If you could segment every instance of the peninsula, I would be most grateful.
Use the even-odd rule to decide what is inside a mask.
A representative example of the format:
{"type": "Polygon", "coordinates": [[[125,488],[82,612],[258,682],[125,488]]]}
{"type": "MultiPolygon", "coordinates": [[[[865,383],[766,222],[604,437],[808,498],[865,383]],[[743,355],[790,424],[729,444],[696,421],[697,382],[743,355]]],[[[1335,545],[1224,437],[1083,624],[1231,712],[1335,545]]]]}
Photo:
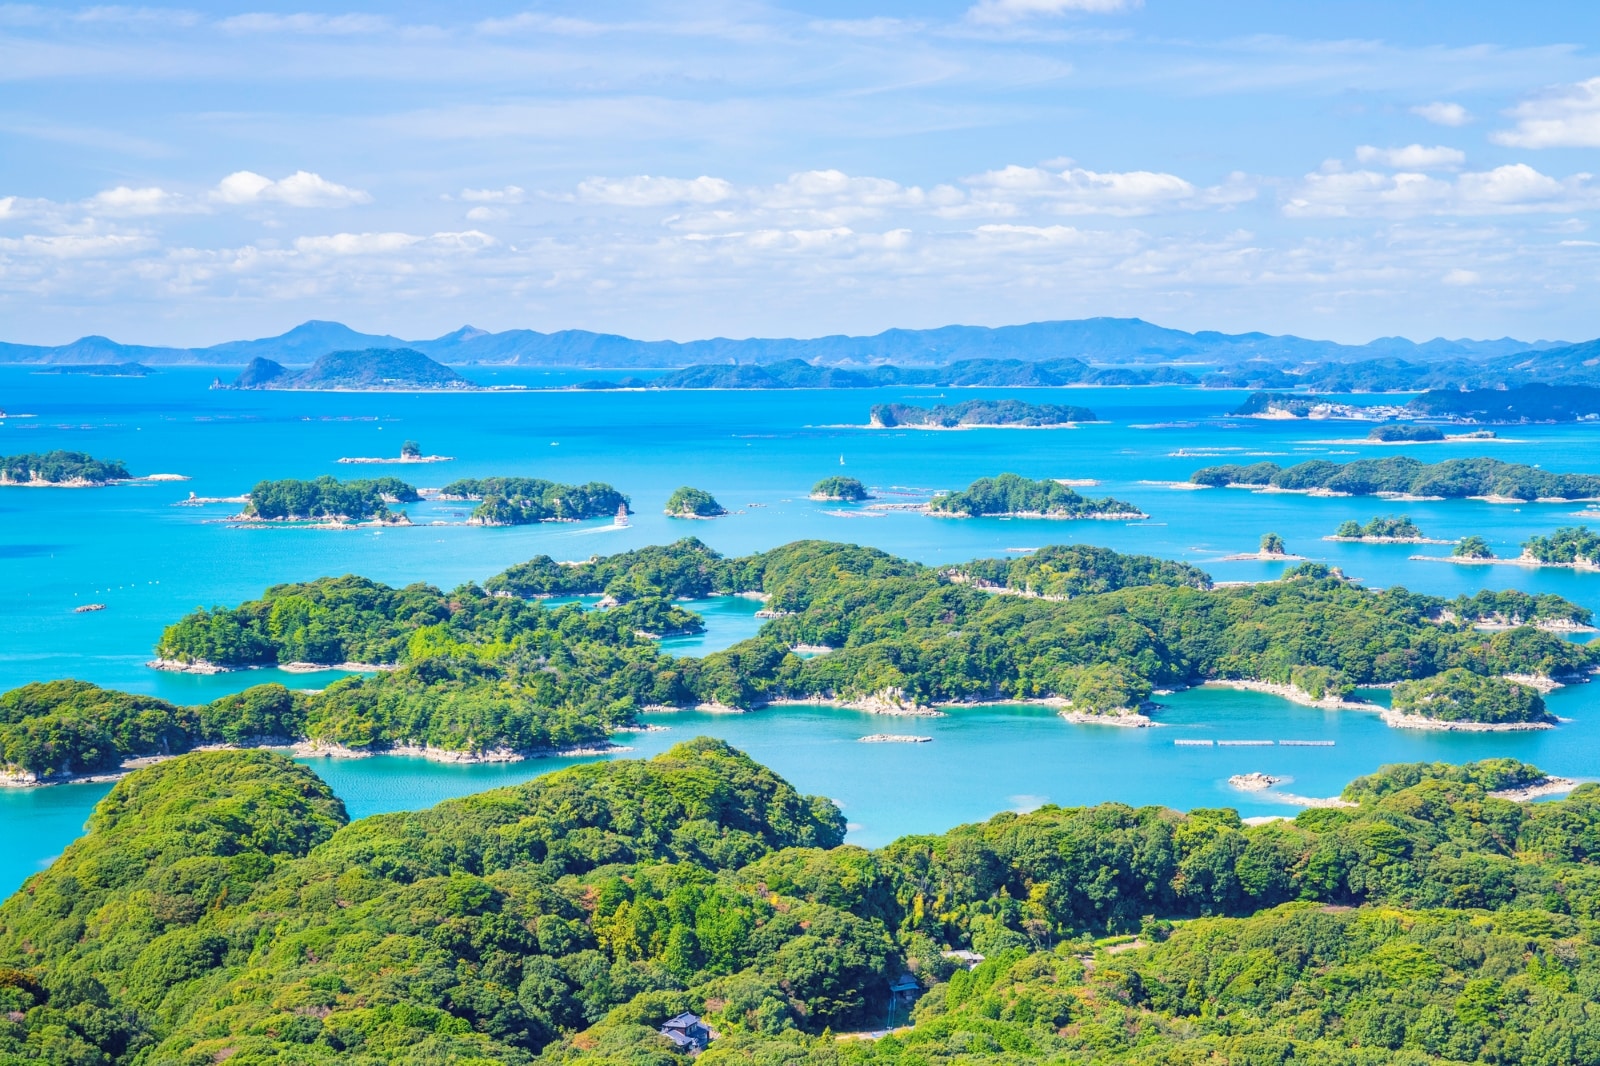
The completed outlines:
{"type": "Polygon", "coordinates": [[[1005,473],[993,478],[980,478],[964,490],[936,495],[927,506],[927,513],[937,516],[961,518],[984,517],[1010,517],[1064,519],[1141,519],[1149,517],[1132,504],[1110,498],[1088,498],[1056,480],[1031,480],[1015,474],[1005,473]]]}
{"type": "Polygon", "coordinates": [[[1548,713],[1539,691],[1534,687],[1503,678],[1483,676],[1461,668],[1452,668],[1430,678],[1399,683],[1394,689],[1391,712],[1385,716],[1389,724],[1404,728],[1415,728],[1478,731],[1504,731],[1552,728],[1557,720],[1548,713]]]}
{"type": "Polygon", "coordinates": [[[43,1032],[82,1061],[125,1064],[136,1047],[148,1061],[686,1063],[663,1028],[724,1061],[830,1066],[843,1062],[1003,1064],[1205,1062],[1341,1063],[1394,1061],[1400,1047],[1416,1062],[1447,1061],[1424,1047],[1586,1048],[1600,966],[1585,931],[1600,902],[1593,872],[1599,791],[1590,785],[1544,804],[1511,800],[1575,786],[1513,759],[1393,765],[1347,784],[1338,800],[1265,825],[1246,824],[1234,810],[1054,805],[865,848],[845,845],[845,814],[719,740],[696,738],[653,758],[585,764],[424,810],[352,820],[324,780],[282,755],[260,751],[194,751],[127,775],[95,809],[86,834],[0,908],[0,1056],[30,1062],[43,1032]],[[892,1010],[908,1023],[877,1040],[839,1038],[880,1026],[892,1010]]]}
{"type": "Polygon", "coordinates": [[[577,485],[562,484],[542,479],[521,477],[460,478],[439,489],[438,498],[444,500],[476,501],[477,505],[468,518],[469,525],[506,526],[548,522],[569,522],[629,514],[629,499],[609,484],[594,482],[577,485]]]}
{"type": "Polygon", "coordinates": [[[1420,415],[1471,424],[1513,424],[1585,421],[1600,419],[1600,386],[1574,384],[1557,386],[1546,384],[1525,384],[1510,388],[1485,388],[1469,390],[1437,389],[1426,392],[1409,403],[1408,409],[1420,415]]]}
{"type": "Polygon", "coordinates": [[[100,487],[133,479],[123,462],[116,460],[99,460],[85,453],[65,450],[55,450],[45,453],[29,453],[0,457],[0,486],[19,487],[100,487]]]}
{"type": "Polygon", "coordinates": [[[230,385],[223,385],[219,379],[211,387],[227,389],[336,391],[449,391],[478,389],[477,385],[450,368],[411,348],[336,351],[321,356],[307,369],[296,371],[272,360],[256,357],[230,385]]]}
{"type": "Polygon", "coordinates": [[[107,377],[144,377],[156,372],[149,367],[137,362],[126,362],[110,364],[55,364],[42,366],[32,371],[33,374],[107,377]]]}
{"type": "Polygon", "coordinates": [[[1084,407],[1028,403],[1008,399],[996,401],[973,400],[951,405],[939,405],[927,408],[895,403],[874,405],[870,413],[870,425],[874,428],[922,428],[935,429],[1024,427],[1031,428],[1070,426],[1079,422],[1098,421],[1094,411],[1084,407]]]}
{"type": "Polygon", "coordinates": [[[1201,469],[1191,475],[1190,483],[1210,487],[1242,487],[1268,491],[1299,492],[1327,495],[1373,495],[1415,499],[1484,499],[1491,502],[1566,501],[1600,498],[1600,475],[1552,473],[1536,467],[1484,458],[1447,460],[1429,465],[1402,455],[1340,463],[1316,459],[1285,468],[1269,461],[1246,465],[1221,465],[1201,469]]]}

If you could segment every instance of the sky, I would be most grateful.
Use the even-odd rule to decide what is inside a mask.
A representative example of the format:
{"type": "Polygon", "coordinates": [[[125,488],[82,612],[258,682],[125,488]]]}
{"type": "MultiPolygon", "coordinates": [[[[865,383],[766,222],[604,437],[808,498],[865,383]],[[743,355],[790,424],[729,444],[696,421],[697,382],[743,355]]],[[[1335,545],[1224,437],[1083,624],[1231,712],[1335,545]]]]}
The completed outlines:
{"type": "Polygon", "coordinates": [[[1359,343],[1382,335],[1588,339],[1600,331],[1600,4],[1458,0],[1009,0],[588,3],[355,3],[306,2],[86,7],[0,4],[0,340],[58,344],[92,332],[134,343],[197,345],[278,333],[310,317],[418,339],[458,328],[588,329],[646,338],[798,336],[1100,316],[1135,316],[1177,328],[1287,333],[1359,343]]]}

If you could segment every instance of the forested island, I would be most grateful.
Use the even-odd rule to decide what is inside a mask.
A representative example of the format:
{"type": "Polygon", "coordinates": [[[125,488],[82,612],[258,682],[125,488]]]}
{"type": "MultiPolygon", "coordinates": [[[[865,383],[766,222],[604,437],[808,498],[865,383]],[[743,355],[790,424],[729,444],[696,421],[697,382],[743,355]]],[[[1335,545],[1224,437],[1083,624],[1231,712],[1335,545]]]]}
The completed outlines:
{"type": "Polygon", "coordinates": [[[406,524],[409,520],[405,512],[390,509],[393,504],[415,502],[422,498],[414,487],[394,477],[341,481],[326,475],[313,479],[262,480],[252,490],[240,518],[251,521],[348,523],[371,522],[386,524],[406,524]]]}
{"type": "Polygon", "coordinates": [[[1444,432],[1438,426],[1402,424],[1391,424],[1372,428],[1367,435],[1369,440],[1384,443],[1415,443],[1440,442],[1446,439],[1444,432]]]}
{"type": "Polygon", "coordinates": [[[811,489],[810,496],[814,500],[841,502],[860,502],[871,498],[866,486],[858,479],[842,476],[831,476],[816,483],[811,489]]]}
{"type": "Polygon", "coordinates": [[[54,450],[44,453],[28,453],[0,457],[0,486],[53,487],[102,487],[118,481],[132,480],[132,476],[123,462],[116,460],[99,460],[85,453],[65,450],[54,450]]]}
{"type": "Polygon", "coordinates": [[[1064,426],[1079,422],[1098,421],[1094,412],[1086,407],[1027,403],[1010,399],[995,401],[973,400],[951,405],[938,405],[928,408],[896,403],[874,405],[870,412],[870,424],[876,428],[971,428],[1064,426]]]}
{"type": "Polygon", "coordinates": [[[412,348],[331,351],[319,357],[308,369],[294,371],[272,360],[258,357],[252,360],[230,386],[215,381],[213,388],[280,390],[373,391],[421,391],[478,389],[477,384],[412,348]]]}
{"type": "Polygon", "coordinates": [[[964,490],[937,495],[928,504],[928,513],[939,516],[964,518],[977,517],[1016,517],[1062,519],[1093,518],[1148,518],[1134,505],[1108,497],[1099,499],[1084,497],[1069,486],[1051,479],[1035,480],[1008,473],[991,478],[980,478],[964,490]]]}
{"type": "Polygon", "coordinates": [[[682,486],[675,490],[667,500],[664,511],[669,517],[688,519],[708,519],[726,515],[728,511],[708,491],[688,486],[682,486]]]}
{"type": "Polygon", "coordinates": [[[1442,499],[1481,498],[1493,501],[1578,500],[1600,497],[1600,475],[1552,473],[1532,466],[1484,458],[1454,459],[1428,465],[1405,455],[1361,460],[1341,464],[1326,460],[1312,460],[1284,468],[1270,461],[1246,465],[1229,464],[1204,468],[1191,475],[1190,483],[1212,487],[1238,487],[1345,495],[1381,495],[1442,499]]]}
{"type": "MultiPolygon", "coordinates": [[[[1471,536],[1461,541],[1447,561],[1463,563],[1498,563],[1525,566],[1585,569],[1600,569],[1600,535],[1583,526],[1559,528],[1549,535],[1535,535],[1522,543],[1517,557],[1497,558],[1487,542],[1480,536],[1471,536]]],[[[1411,558],[1427,560],[1425,555],[1411,558]]]]}
{"type": "Polygon", "coordinates": [[[1402,682],[1393,691],[1392,712],[1400,719],[1417,719],[1407,724],[1426,726],[1491,728],[1552,727],[1557,720],[1546,710],[1542,697],[1536,688],[1503,678],[1483,676],[1462,668],[1453,668],[1427,679],[1402,682]]]}
{"type": "Polygon", "coordinates": [[[1019,359],[967,359],[936,367],[881,365],[854,369],[813,364],[797,358],[765,364],[741,363],[714,363],[673,370],[649,380],[630,378],[618,381],[591,380],[576,386],[585,389],[801,389],[875,388],[889,386],[984,387],[1107,385],[1197,384],[1197,379],[1185,370],[1165,366],[1096,368],[1073,357],[1035,361],[1019,359]]]}
{"type": "Polygon", "coordinates": [[[1393,544],[1441,544],[1450,542],[1428,538],[1405,514],[1399,516],[1375,517],[1364,525],[1354,520],[1348,520],[1340,525],[1333,536],[1325,539],[1337,541],[1393,544]]]}
{"type": "MultiPolygon", "coordinates": [[[[1538,627],[1588,625],[1590,612],[1559,598],[1506,591],[1450,600],[1397,590],[1369,591],[1315,564],[1300,564],[1274,583],[1217,589],[1193,566],[1077,546],[1047,549],[1029,557],[932,569],[867,548],[809,540],[731,560],[690,539],[570,566],[542,557],[449,593],[421,584],[397,590],[355,576],[274,587],[261,600],[195,612],[166,629],[155,652],[164,665],[207,669],[297,663],[393,666],[374,676],[343,679],[308,700],[302,738],[358,750],[423,747],[471,753],[543,744],[594,743],[647,707],[710,704],[740,708],[818,699],[888,711],[982,700],[1048,699],[1082,714],[1124,715],[1144,704],[1153,690],[1228,679],[1308,692],[1346,694],[1356,686],[1425,679],[1457,666],[1483,676],[1571,677],[1589,671],[1597,653],[1538,627]],[[758,595],[773,616],[757,637],[701,659],[662,656],[648,636],[693,630],[700,620],[671,601],[714,594],[758,595]],[[609,610],[546,609],[532,596],[602,594],[619,602],[609,610]],[[801,659],[794,647],[834,648],[828,655],[801,659]],[[1515,619],[1516,626],[1485,633],[1475,627],[1515,619]]],[[[122,746],[95,738],[91,750],[120,758],[163,750],[138,734],[122,746]]],[[[64,772],[80,772],[74,741],[45,747],[64,772]]]]}
{"type": "Polygon", "coordinates": [[[433,1063],[668,1064],[684,1060],[658,1031],[669,1018],[691,1011],[714,1033],[706,1061],[834,1066],[1263,1063],[1573,1063],[1589,1061],[1600,963],[1591,928],[1600,916],[1600,786],[1585,786],[1552,803],[1511,802],[1549,779],[1516,760],[1390,766],[1343,789],[1344,809],[1308,809],[1292,820],[1246,826],[1233,810],[1048,806],[868,849],[844,845],[844,814],[719,741],[698,738],[651,760],[589,764],[424,810],[349,821],[344,805],[312,771],[270,752],[192,753],[127,777],[97,807],[85,835],[0,909],[0,1057],[127,1066],[137,1062],[433,1063]],[[880,1039],[841,1041],[839,1034],[882,1026],[888,1016],[906,1027],[880,1039]]]}
{"type": "Polygon", "coordinates": [[[1524,384],[1513,388],[1439,389],[1429,390],[1406,405],[1417,414],[1467,423],[1510,424],[1567,422],[1600,418],[1600,386],[1571,384],[1558,386],[1547,384],[1524,384]]]}
{"type": "Polygon", "coordinates": [[[58,364],[42,366],[31,372],[40,375],[56,375],[110,377],[144,377],[156,372],[153,369],[138,362],[125,362],[110,364],[58,364]]]}
{"type": "Polygon", "coordinates": [[[594,482],[577,485],[562,484],[538,478],[512,477],[459,479],[441,487],[439,499],[478,502],[468,518],[469,525],[505,526],[558,521],[574,521],[630,514],[629,499],[609,484],[594,482]]]}

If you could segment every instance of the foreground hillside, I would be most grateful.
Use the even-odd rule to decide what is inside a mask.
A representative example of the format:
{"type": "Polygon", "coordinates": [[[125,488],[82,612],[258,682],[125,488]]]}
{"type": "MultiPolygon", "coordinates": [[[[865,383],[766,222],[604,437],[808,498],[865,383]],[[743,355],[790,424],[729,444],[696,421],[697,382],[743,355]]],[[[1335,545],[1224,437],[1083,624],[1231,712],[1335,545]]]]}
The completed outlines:
{"type": "Polygon", "coordinates": [[[1489,794],[1540,777],[1516,762],[1392,767],[1345,789],[1353,809],[1307,811],[1294,820],[1247,828],[1233,811],[1046,807],[868,851],[841,845],[844,819],[829,801],[806,796],[722,742],[699,739],[652,760],[587,765],[422,811],[347,822],[342,805],[311,772],[268,752],[191,753],[126,778],[98,806],[87,834],[0,908],[0,1061],[66,1063],[670,1063],[680,1061],[654,1027],[684,1009],[702,1013],[717,1034],[704,1063],[1580,1063],[1600,1060],[1600,787],[1586,786],[1562,802],[1521,806],[1489,794]],[[877,1041],[838,1041],[835,1034],[884,1024],[894,984],[917,997],[909,1028],[877,1041]],[[988,956],[975,970],[945,953],[959,948],[988,956]]]}

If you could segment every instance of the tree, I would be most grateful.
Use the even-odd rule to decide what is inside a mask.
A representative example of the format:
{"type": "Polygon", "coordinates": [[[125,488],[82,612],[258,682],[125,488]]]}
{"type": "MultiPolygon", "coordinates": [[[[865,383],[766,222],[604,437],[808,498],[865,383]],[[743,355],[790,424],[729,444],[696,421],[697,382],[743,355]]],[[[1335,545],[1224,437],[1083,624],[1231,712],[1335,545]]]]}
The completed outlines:
{"type": "Polygon", "coordinates": [[[1270,532],[1263,535],[1260,542],[1260,550],[1263,554],[1272,555],[1281,555],[1286,554],[1285,542],[1278,533],[1270,532]]]}

